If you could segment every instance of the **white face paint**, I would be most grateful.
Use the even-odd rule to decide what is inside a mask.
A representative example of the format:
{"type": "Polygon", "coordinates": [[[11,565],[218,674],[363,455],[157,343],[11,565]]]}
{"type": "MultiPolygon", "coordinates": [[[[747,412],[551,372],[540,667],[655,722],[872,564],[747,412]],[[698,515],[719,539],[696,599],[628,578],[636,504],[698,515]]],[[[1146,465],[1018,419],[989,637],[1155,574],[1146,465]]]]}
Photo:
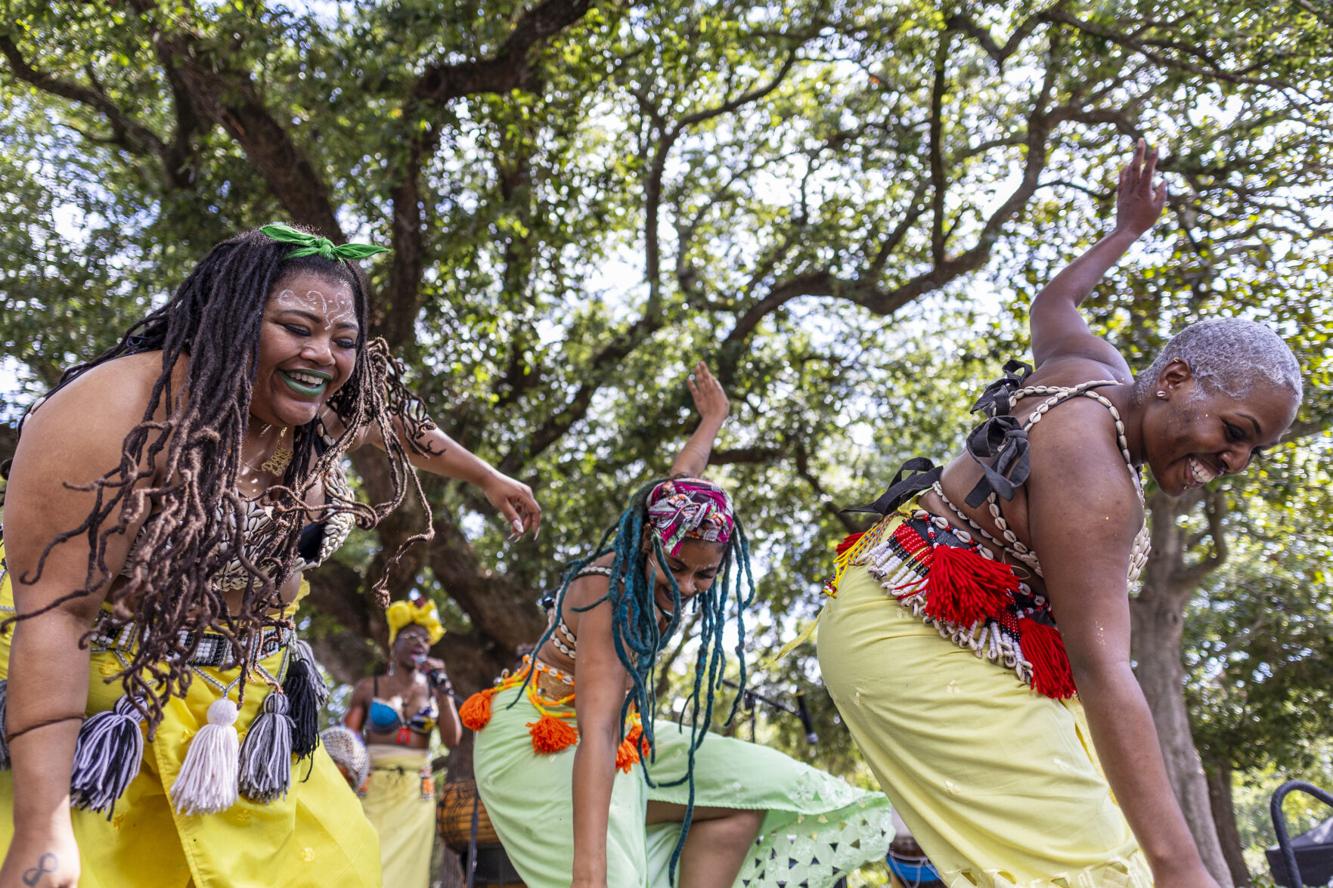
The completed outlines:
{"type": "Polygon", "coordinates": [[[260,336],[259,363],[252,392],[251,413],[259,422],[281,427],[294,427],[308,423],[316,417],[324,404],[351,376],[356,364],[359,329],[356,301],[352,287],[342,281],[328,281],[320,274],[300,272],[289,275],[269,297],[260,336]]]}
{"type": "Polygon", "coordinates": [[[306,312],[320,319],[322,331],[326,332],[347,324],[356,325],[355,303],[351,294],[346,287],[339,287],[331,291],[324,289],[307,289],[301,294],[291,289],[283,289],[273,297],[274,306],[282,311],[290,310],[306,312]]]}

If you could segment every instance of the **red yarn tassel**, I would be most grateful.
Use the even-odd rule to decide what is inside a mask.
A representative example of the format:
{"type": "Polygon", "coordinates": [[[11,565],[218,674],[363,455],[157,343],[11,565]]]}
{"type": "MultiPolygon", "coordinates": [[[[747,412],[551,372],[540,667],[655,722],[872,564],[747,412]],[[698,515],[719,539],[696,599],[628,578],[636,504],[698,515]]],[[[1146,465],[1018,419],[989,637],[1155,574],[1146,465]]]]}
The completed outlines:
{"type": "Polygon", "coordinates": [[[492,709],[491,698],[495,692],[494,689],[485,689],[470,696],[459,709],[460,721],[464,727],[474,732],[479,731],[486,727],[492,716],[492,709]]]}
{"type": "Polygon", "coordinates": [[[835,556],[840,555],[852,547],[864,536],[864,532],[855,532],[846,536],[837,546],[835,550],[835,556]]]}
{"type": "Polygon", "coordinates": [[[540,754],[550,754],[559,752],[577,743],[578,739],[577,729],[562,720],[543,713],[538,721],[527,724],[535,751],[540,754]]]}
{"type": "Polygon", "coordinates": [[[1023,656],[1032,665],[1032,687],[1038,693],[1057,699],[1065,699],[1073,696],[1077,691],[1062,636],[1057,628],[1027,618],[1019,620],[1020,646],[1023,656]]]}
{"type": "Polygon", "coordinates": [[[926,578],[926,602],[923,612],[932,619],[968,628],[985,619],[999,619],[1018,587],[1018,580],[1010,566],[984,557],[971,549],[938,545],[933,548],[926,578]]]}

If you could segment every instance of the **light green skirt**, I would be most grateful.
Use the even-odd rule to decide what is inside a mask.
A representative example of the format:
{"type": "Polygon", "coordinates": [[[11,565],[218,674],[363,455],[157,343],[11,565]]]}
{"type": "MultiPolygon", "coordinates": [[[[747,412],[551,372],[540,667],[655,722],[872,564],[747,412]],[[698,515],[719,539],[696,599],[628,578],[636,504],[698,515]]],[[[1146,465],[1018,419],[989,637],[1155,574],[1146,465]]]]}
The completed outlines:
{"type": "MultiPolygon", "coordinates": [[[[695,755],[695,802],[696,806],[766,811],[759,836],[735,884],[742,887],[800,885],[824,888],[867,862],[882,862],[893,834],[889,803],[883,795],[862,790],[768,748],[710,733],[695,755]]],[[[540,716],[525,696],[511,708],[520,691],[515,687],[495,696],[490,723],[477,734],[474,761],[478,790],[509,857],[529,888],[568,888],[573,864],[572,768],[576,747],[543,756],[534,752],[527,724],[540,716]]],[[[616,772],[608,823],[607,852],[608,886],[662,888],[669,885],[668,863],[681,829],[678,824],[645,825],[648,800],[685,805],[689,786],[648,788],[638,767],[628,773],[616,772]]],[[[656,783],[684,775],[690,734],[676,724],[659,720],[656,729],[656,761],[650,770],[656,783]]]]}

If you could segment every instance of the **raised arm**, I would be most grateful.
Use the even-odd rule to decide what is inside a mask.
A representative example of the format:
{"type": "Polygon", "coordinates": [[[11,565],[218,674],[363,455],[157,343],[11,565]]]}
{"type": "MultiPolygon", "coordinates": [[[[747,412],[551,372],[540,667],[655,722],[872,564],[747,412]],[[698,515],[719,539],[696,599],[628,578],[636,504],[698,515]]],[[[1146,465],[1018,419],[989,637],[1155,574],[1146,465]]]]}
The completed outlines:
{"type": "Polygon", "coordinates": [[[725,391],[718,380],[713,376],[704,362],[700,360],[687,378],[687,384],[700,419],[699,425],[684,446],[671,467],[671,475],[701,476],[707,467],[715,439],[728,415],[729,405],[725,391]]]}
{"type": "Polygon", "coordinates": [[[1106,365],[1121,382],[1133,379],[1128,366],[1117,350],[1092,333],[1078,308],[1110,268],[1114,266],[1134,242],[1150,229],[1159,217],[1166,199],[1166,182],[1152,183],[1158,154],[1140,139],[1133,158],[1121,171],[1118,183],[1115,229],[1059,273],[1038,295],[1032,304],[1030,325],[1034,362],[1039,369],[1046,361],[1069,357],[1089,359],[1106,365]]]}
{"type": "MultiPolygon", "coordinates": [[[[416,468],[439,475],[464,481],[480,489],[492,505],[501,513],[512,532],[511,540],[529,532],[536,533],[540,528],[542,513],[530,487],[500,472],[433,425],[417,436],[416,443],[422,452],[417,452],[408,444],[405,426],[399,422],[397,432],[411,462],[416,468]]],[[[376,427],[369,427],[356,446],[369,443],[384,450],[383,438],[376,427]]],[[[333,411],[326,411],[322,420],[332,432],[342,427],[333,411]]]]}
{"type": "Polygon", "coordinates": [[[1193,838],[1169,783],[1150,711],[1130,664],[1130,621],[1127,574],[1133,540],[1143,514],[1117,446],[1108,416],[1095,402],[1069,403],[1057,422],[1040,428],[1042,459],[1034,460],[1029,485],[1029,515],[1033,546],[1041,553],[1047,593],[1057,620],[1103,770],[1127,820],[1147,858],[1157,884],[1183,888],[1217,888],[1203,866],[1193,838]]]}
{"type": "MultiPolygon", "coordinates": [[[[607,884],[607,836],[610,804],[614,784],[616,751],[620,740],[620,712],[625,696],[627,675],[614,649],[611,603],[604,601],[591,609],[581,613],[577,627],[578,643],[575,678],[577,690],[575,705],[580,737],[572,769],[573,837],[572,888],[617,888],[607,884]]],[[[574,582],[565,603],[566,613],[575,608],[586,607],[607,591],[607,580],[600,577],[588,577],[574,582]]]]}
{"type": "MultiPolygon", "coordinates": [[[[13,626],[9,660],[7,709],[4,725],[12,758],[14,835],[0,873],[0,886],[31,884],[73,886],[79,879],[79,859],[70,818],[70,781],[76,738],[86,709],[89,683],[89,649],[79,641],[90,628],[107,590],[103,587],[94,594],[66,602],[13,626]]],[[[17,614],[32,614],[51,605],[63,596],[85,585],[90,548],[86,534],[79,534],[52,549],[36,582],[30,582],[47,545],[62,533],[79,526],[94,505],[93,493],[68,489],[65,485],[90,483],[119,462],[122,440],[144,411],[147,394],[113,363],[97,369],[54,396],[26,420],[13,463],[6,495],[5,555],[17,614]]],[[[119,573],[138,528],[134,526],[108,540],[105,563],[112,577],[119,573]]]]}

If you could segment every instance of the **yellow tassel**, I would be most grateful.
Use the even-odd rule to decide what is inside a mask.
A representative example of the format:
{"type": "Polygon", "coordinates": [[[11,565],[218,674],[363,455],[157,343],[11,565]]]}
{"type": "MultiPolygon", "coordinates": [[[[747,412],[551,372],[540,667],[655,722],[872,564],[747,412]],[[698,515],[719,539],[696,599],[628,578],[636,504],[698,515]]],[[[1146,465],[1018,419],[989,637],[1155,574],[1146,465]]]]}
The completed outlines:
{"type": "Polygon", "coordinates": [[[777,654],[762,663],[760,668],[766,670],[775,666],[797,648],[815,637],[819,619],[822,614],[822,609],[820,614],[807,624],[797,636],[782,647],[777,654]]]}

